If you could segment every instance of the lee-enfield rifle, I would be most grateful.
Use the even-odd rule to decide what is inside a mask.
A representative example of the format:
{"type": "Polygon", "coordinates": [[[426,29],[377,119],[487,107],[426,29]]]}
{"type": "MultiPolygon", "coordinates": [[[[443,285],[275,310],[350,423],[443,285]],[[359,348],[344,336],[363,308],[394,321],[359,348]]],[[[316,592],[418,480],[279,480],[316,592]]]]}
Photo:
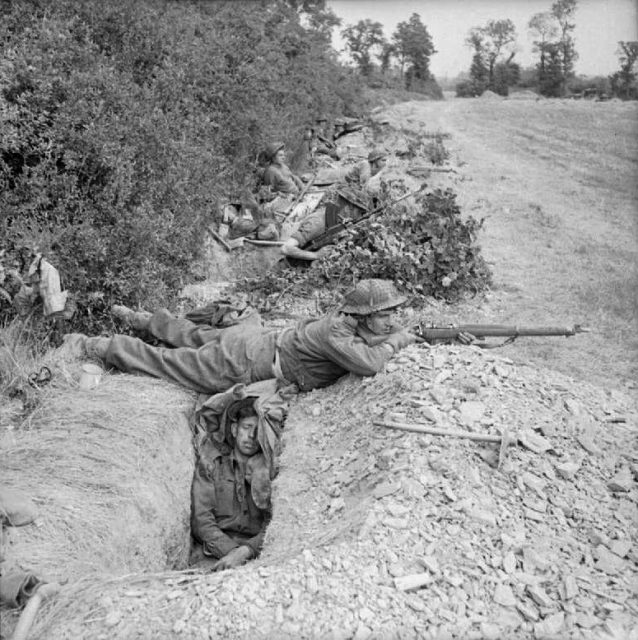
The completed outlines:
{"type": "Polygon", "coordinates": [[[359,218],[355,220],[346,220],[330,227],[303,247],[305,250],[314,251],[334,242],[336,236],[345,230],[359,225],[368,219],[383,211],[383,210],[421,192],[427,188],[427,184],[423,183],[418,190],[408,193],[388,203],[382,205],[370,211],[365,213],[359,218]]]}
{"type": "Polygon", "coordinates": [[[457,340],[460,334],[470,334],[480,340],[493,337],[501,337],[508,338],[503,342],[492,346],[501,346],[511,343],[518,337],[537,336],[563,336],[567,337],[591,331],[589,329],[577,324],[570,327],[548,326],[530,326],[483,324],[463,324],[443,326],[428,325],[423,323],[411,327],[410,331],[425,342],[435,342],[439,340],[457,340]]]}

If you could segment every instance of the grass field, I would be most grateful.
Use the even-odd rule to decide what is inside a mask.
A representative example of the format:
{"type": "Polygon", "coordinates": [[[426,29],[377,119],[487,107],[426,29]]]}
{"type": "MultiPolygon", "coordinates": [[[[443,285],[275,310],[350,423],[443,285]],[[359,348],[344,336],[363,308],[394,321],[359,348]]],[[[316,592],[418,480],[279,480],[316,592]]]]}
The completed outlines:
{"type": "Polygon", "coordinates": [[[495,275],[495,288],[484,305],[468,304],[450,311],[454,319],[470,321],[468,314],[478,314],[478,320],[524,324],[582,324],[592,326],[594,333],[574,338],[521,340],[505,350],[514,360],[535,362],[607,387],[623,388],[638,380],[638,350],[637,325],[638,107],[635,103],[549,100],[451,99],[441,102],[412,102],[395,107],[396,117],[412,130],[438,130],[452,134],[445,144],[451,149],[453,162],[460,167],[454,186],[465,212],[487,220],[481,242],[495,275]]]}

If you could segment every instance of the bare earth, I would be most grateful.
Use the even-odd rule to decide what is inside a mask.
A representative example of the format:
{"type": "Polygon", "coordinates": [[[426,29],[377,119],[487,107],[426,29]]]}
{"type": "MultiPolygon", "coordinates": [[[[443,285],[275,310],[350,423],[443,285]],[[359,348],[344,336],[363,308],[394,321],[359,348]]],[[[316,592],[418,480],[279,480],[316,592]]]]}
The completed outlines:
{"type": "MultiPolygon", "coordinates": [[[[487,218],[480,243],[495,275],[494,293],[481,307],[471,304],[453,310],[447,319],[469,322],[476,320],[540,325],[581,323],[594,329],[593,334],[567,339],[523,339],[502,351],[516,361],[536,363],[608,388],[632,387],[638,376],[638,340],[636,336],[637,257],[638,165],[638,110],[635,104],[614,102],[478,99],[451,99],[441,102],[407,102],[389,109],[394,124],[413,131],[450,133],[444,144],[452,153],[451,162],[459,171],[452,181],[463,211],[477,218],[487,218]]],[[[433,187],[450,185],[449,176],[438,174],[430,181],[433,187]]]]}

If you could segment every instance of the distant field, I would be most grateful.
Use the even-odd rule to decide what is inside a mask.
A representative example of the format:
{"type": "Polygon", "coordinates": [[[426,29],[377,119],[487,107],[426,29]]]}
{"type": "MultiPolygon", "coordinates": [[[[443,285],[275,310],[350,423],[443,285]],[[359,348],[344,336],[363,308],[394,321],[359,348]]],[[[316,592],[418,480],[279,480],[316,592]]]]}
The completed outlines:
{"type": "Polygon", "coordinates": [[[415,102],[394,107],[408,128],[436,129],[452,134],[446,143],[460,172],[454,184],[464,211],[487,219],[482,245],[495,274],[494,292],[485,305],[467,305],[454,311],[458,319],[467,320],[469,314],[478,314],[480,319],[525,324],[589,324],[596,333],[567,340],[521,340],[504,352],[515,359],[541,363],[606,387],[622,387],[638,379],[637,295],[638,287],[638,107],[635,103],[547,100],[453,99],[442,102],[415,102]]]}

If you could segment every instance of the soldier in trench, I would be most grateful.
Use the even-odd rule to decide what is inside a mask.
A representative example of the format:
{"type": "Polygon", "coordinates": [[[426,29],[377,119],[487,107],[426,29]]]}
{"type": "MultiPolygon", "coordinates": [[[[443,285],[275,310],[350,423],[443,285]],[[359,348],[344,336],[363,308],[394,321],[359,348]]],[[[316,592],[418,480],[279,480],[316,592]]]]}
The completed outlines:
{"type": "Polygon", "coordinates": [[[252,397],[232,405],[228,411],[228,425],[224,426],[227,447],[218,445],[211,440],[206,441],[201,450],[192,485],[192,533],[198,544],[191,558],[191,564],[209,568],[215,571],[237,567],[258,555],[262,547],[266,528],[271,516],[270,503],[270,475],[258,439],[258,415],[252,404],[252,397]]]}
{"type": "Polygon", "coordinates": [[[170,347],[156,347],[132,336],[95,337],[73,334],[65,339],[70,350],[80,356],[95,357],[124,372],[143,374],[165,379],[201,393],[219,393],[238,383],[248,384],[273,378],[295,385],[302,391],[328,386],[349,372],[364,376],[375,375],[397,351],[417,341],[416,335],[394,323],[395,310],[407,300],[389,280],[370,279],[363,280],[347,293],[340,308],[317,319],[308,319],[282,331],[241,324],[223,329],[193,323],[184,318],[177,318],[164,309],[154,313],[133,311],[125,307],[114,307],[114,313],[138,330],[144,330],[170,347]]]}

